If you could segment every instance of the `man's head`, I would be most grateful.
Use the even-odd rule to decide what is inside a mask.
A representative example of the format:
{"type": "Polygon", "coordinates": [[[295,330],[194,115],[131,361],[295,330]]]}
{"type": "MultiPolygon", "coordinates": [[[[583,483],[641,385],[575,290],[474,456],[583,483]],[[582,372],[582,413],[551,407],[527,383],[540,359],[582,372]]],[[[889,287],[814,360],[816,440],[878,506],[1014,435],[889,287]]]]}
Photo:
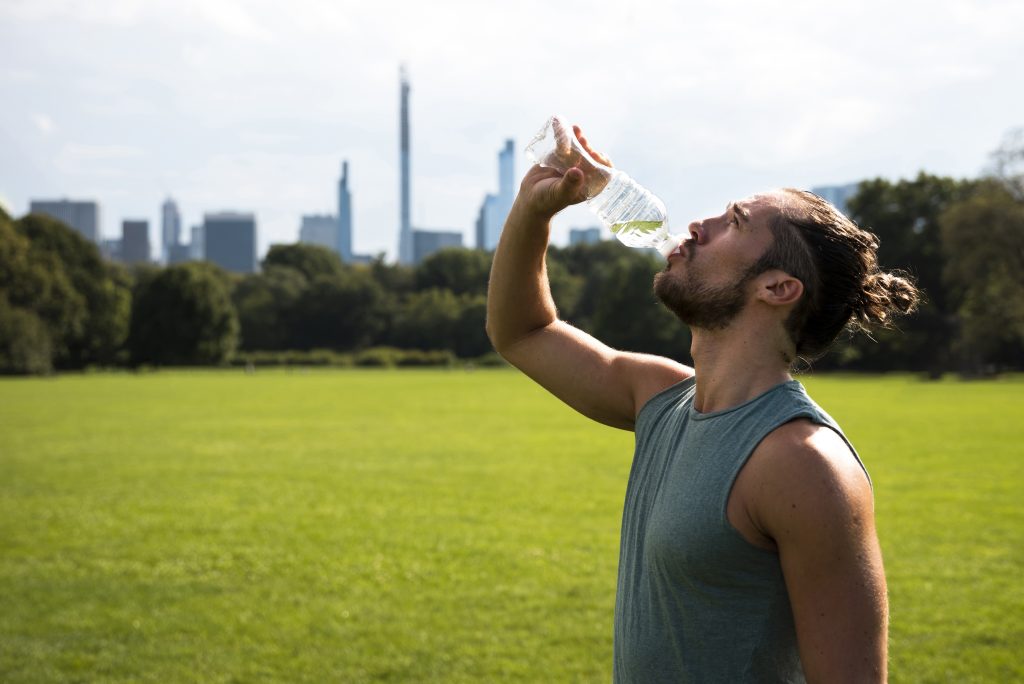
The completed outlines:
{"type": "Polygon", "coordinates": [[[730,204],[722,215],[690,224],[690,235],[655,280],[655,293],[681,320],[696,329],[717,330],[728,328],[741,316],[755,312],[783,327],[790,345],[785,355],[812,359],[822,355],[845,327],[864,329],[871,325],[889,326],[894,314],[912,312],[918,300],[917,290],[907,278],[879,271],[876,254],[879,245],[874,235],[862,230],[826,201],[808,192],[785,188],[730,204]]]}

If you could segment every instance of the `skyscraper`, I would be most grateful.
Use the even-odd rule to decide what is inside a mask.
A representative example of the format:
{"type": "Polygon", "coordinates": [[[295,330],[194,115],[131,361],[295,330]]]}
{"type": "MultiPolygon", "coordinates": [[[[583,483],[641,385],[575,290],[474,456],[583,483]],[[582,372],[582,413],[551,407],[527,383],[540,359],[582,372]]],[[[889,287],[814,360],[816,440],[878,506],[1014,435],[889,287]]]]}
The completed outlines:
{"type": "Polygon", "coordinates": [[[507,139],[504,147],[499,153],[498,159],[499,163],[499,185],[498,189],[499,207],[503,214],[502,223],[510,210],[515,197],[514,180],[514,143],[513,139],[507,139]]]}
{"type": "Polygon", "coordinates": [[[823,198],[845,214],[847,211],[847,201],[856,194],[860,187],[860,183],[850,183],[850,184],[839,186],[822,186],[811,188],[811,192],[823,198]]]}
{"type": "Polygon", "coordinates": [[[205,259],[205,241],[203,231],[203,224],[192,226],[190,232],[189,258],[193,260],[201,260],[205,259]]]}
{"type": "Polygon", "coordinates": [[[352,241],[351,193],[348,187],[348,164],[347,160],[342,163],[342,175],[338,185],[338,211],[336,231],[336,248],[344,262],[349,262],[353,260],[352,241]]]}
{"type": "Polygon", "coordinates": [[[398,261],[402,264],[412,264],[414,260],[410,202],[410,141],[409,118],[409,97],[410,87],[405,69],[403,65],[400,70],[400,162],[401,167],[400,194],[400,224],[398,261]]]}
{"type": "Polygon", "coordinates": [[[166,263],[171,263],[171,255],[173,248],[181,242],[181,218],[179,210],[174,200],[169,197],[161,206],[161,247],[160,258],[166,263]]]}
{"type": "Polygon", "coordinates": [[[330,215],[302,215],[299,236],[299,242],[307,244],[313,244],[329,248],[333,251],[338,251],[337,237],[339,232],[338,228],[339,224],[337,217],[330,215]]]}
{"type": "Polygon", "coordinates": [[[587,228],[571,228],[569,234],[569,242],[570,246],[581,244],[596,244],[602,241],[602,229],[598,226],[587,228]]]}
{"type": "Polygon", "coordinates": [[[30,213],[36,213],[48,215],[64,223],[78,232],[91,241],[98,244],[100,235],[99,226],[100,221],[98,204],[94,201],[75,201],[64,199],[60,200],[30,200],[30,213]]]}
{"type": "Polygon", "coordinates": [[[498,195],[487,194],[481,207],[476,224],[477,248],[490,251],[496,248],[501,231],[509,213],[515,197],[514,184],[515,180],[514,169],[514,143],[513,139],[508,139],[498,155],[498,195]]]}
{"type": "Polygon", "coordinates": [[[463,237],[460,231],[427,230],[418,229],[413,231],[414,256],[413,263],[419,265],[425,258],[442,249],[449,248],[461,248],[463,244],[463,237]]]}
{"type": "Polygon", "coordinates": [[[122,226],[121,253],[120,257],[122,261],[129,264],[142,263],[149,263],[151,256],[151,251],[148,220],[123,220],[122,226]]]}
{"type": "Polygon", "coordinates": [[[256,223],[254,214],[230,212],[205,214],[202,231],[204,242],[204,258],[230,271],[244,273],[252,273],[256,271],[256,223]]]}

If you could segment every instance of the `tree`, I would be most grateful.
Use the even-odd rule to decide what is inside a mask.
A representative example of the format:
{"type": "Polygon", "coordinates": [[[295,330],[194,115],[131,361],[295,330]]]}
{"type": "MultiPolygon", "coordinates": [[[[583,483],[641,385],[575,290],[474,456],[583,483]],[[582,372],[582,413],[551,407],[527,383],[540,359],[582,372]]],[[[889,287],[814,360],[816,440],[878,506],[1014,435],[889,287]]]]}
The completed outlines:
{"type": "Polygon", "coordinates": [[[309,282],[321,276],[336,276],[342,273],[345,267],[338,254],[332,250],[323,246],[299,243],[294,244],[272,245],[261,264],[264,269],[276,266],[285,266],[293,268],[304,275],[309,282]]]}
{"type": "Polygon", "coordinates": [[[392,304],[388,295],[366,269],[348,269],[336,275],[322,275],[313,280],[295,303],[292,344],[299,349],[326,348],[341,350],[359,349],[374,343],[385,329],[392,304]]]}
{"type": "Polygon", "coordinates": [[[231,302],[226,279],[218,267],[207,262],[192,262],[169,267],[151,275],[143,275],[137,284],[133,299],[131,326],[128,344],[133,362],[163,365],[204,365],[225,363],[234,352],[237,345],[239,328],[237,316],[231,302]]]}
{"type": "Polygon", "coordinates": [[[0,293],[0,374],[44,374],[52,371],[52,341],[46,325],[33,311],[11,306],[7,299],[6,294],[0,293]]]}
{"type": "Polygon", "coordinates": [[[295,317],[295,306],[309,285],[305,276],[294,268],[286,266],[268,266],[260,273],[244,277],[233,290],[232,300],[238,314],[241,333],[240,348],[247,351],[260,350],[282,350],[290,348],[293,344],[295,317]]]}
{"type": "Polygon", "coordinates": [[[459,358],[473,358],[481,356],[491,351],[492,346],[485,330],[487,305],[485,295],[463,295],[460,299],[460,311],[458,319],[455,325],[452,349],[459,358]]]}
{"type": "Polygon", "coordinates": [[[941,217],[943,249],[947,257],[945,275],[959,318],[956,351],[964,370],[977,373],[987,367],[1020,367],[1024,362],[1024,201],[1015,199],[1010,187],[993,180],[986,183],[971,197],[949,207],[941,217]]]}
{"type": "Polygon", "coordinates": [[[386,292],[395,297],[402,297],[416,290],[415,275],[413,268],[399,264],[389,264],[385,262],[383,253],[374,259],[369,266],[370,275],[386,292]]]}
{"type": "Polygon", "coordinates": [[[491,254],[482,250],[457,248],[441,249],[427,257],[415,270],[415,281],[417,290],[446,289],[457,295],[469,294],[474,295],[485,295],[491,266],[491,254]]]}
{"type": "Polygon", "coordinates": [[[388,340],[394,346],[411,349],[450,349],[454,351],[456,334],[463,308],[460,298],[447,289],[435,288],[412,294],[405,299],[396,312],[388,340]]]}
{"type": "Polygon", "coordinates": [[[1024,201],[1024,126],[1008,131],[999,147],[991,155],[993,165],[992,176],[1004,184],[1009,193],[1018,201],[1024,201]]]}
{"type": "Polygon", "coordinates": [[[130,298],[127,273],[119,267],[104,262],[93,244],[60,222],[48,216],[30,214],[15,222],[7,218],[0,222],[0,287],[10,306],[32,312],[47,328],[54,364],[63,368],[79,368],[91,363],[114,363],[127,334],[130,298]]]}
{"type": "Polygon", "coordinates": [[[938,375],[951,364],[948,342],[955,333],[955,307],[949,303],[943,273],[946,257],[943,251],[939,218],[947,207],[970,196],[976,187],[976,182],[920,173],[915,179],[892,182],[881,178],[861,182],[858,193],[848,201],[850,217],[860,226],[876,234],[879,240],[878,260],[882,270],[900,270],[908,272],[924,292],[924,300],[915,315],[900,322],[899,329],[879,331],[874,337],[859,336],[840,340],[835,353],[814,363],[819,368],[842,366],[864,370],[927,370],[938,375]]]}

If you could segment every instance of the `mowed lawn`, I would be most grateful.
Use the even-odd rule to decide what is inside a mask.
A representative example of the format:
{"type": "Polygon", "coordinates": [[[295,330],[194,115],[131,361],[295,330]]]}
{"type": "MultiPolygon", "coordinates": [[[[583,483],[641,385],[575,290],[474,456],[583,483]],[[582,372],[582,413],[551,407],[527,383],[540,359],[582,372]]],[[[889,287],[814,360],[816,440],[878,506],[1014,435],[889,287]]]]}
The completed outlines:
{"type": "MultiPolygon", "coordinates": [[[[609,681],[619,517],[632,453],[632,435],[584,420],[514,371],[347,371],[208,371],[81,375],[0,381],[0,681],[435,681],[609,681]]],[[[846,428],[872,473],[891,598],[891,679],[895,682],[1004,682],[1024,680],[1024,380],[930,383],[907,377],[810,377],[802,378],[814,397],[846,428]]]]}

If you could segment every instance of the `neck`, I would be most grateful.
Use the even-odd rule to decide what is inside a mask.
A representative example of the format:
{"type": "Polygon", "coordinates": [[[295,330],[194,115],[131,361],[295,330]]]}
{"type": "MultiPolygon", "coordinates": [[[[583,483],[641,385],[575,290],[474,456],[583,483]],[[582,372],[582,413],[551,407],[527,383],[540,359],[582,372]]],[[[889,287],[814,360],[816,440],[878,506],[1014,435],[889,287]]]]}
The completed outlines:
{"type": "Polygon", "coordinates": [[[792,379],[788,365],[776,342],[775,337],[760,327],[744,327],[734,322],[728,328],[712,331],[693,328],[691,349],[696,375],[696,390],[694,406],[699,412],[708,413],[730,408],[753,398],[779,384],[792,379]]]}

